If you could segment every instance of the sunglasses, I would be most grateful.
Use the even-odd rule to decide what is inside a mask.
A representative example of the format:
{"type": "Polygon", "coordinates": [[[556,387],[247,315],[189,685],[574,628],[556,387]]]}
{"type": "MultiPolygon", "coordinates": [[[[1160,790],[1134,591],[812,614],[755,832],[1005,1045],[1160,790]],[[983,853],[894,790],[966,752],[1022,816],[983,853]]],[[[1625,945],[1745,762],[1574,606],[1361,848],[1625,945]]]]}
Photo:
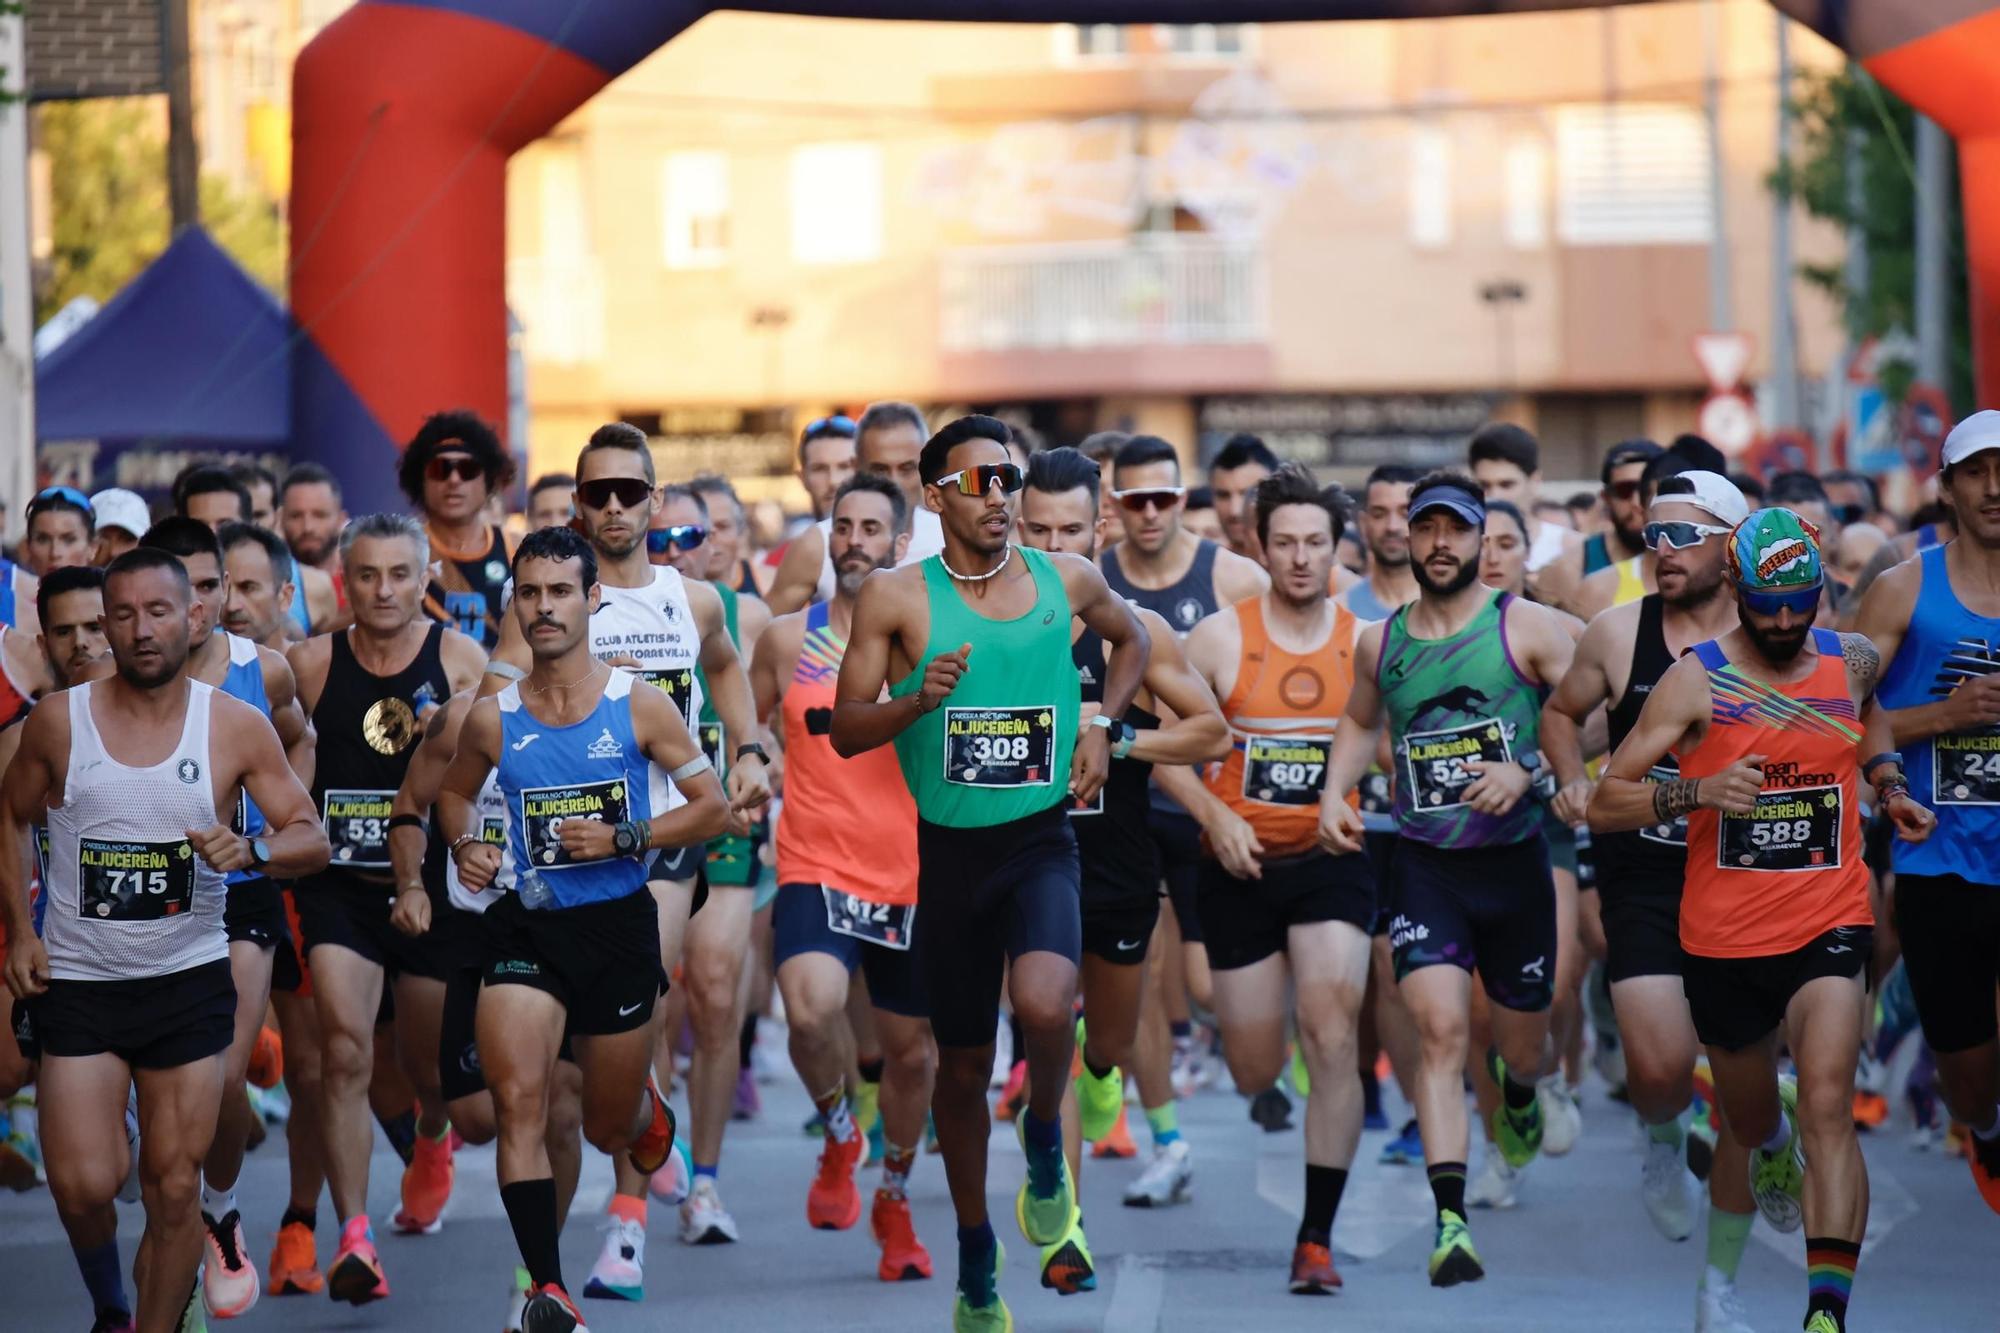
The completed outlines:
{"type": "Polygon", "coordinates": [[[1820,605],[1822,585],[1815,585],[1782,591],[1764,591],[1740,589],[1745,607],[1757,615],[1775,616],[1786,609],[1801,617],[1814,614],[1820,605]]]}
{"type": "Polygon", "coordinates": [[[812,421],[804,429],[801,436],[802,444],[826,436],[837,436],[851,439],[857,436],[857,426],[854,420],[841,413],[812,421]]]}
{"type": "Polygon", "coordinates": [[[61,502],[76,506],[87,512],[93,512],[89,498],[81,491],[66,485],[54,485],[39,491],[29,503],[28,511],[31,515],[39,505],[46,503],[61,502]]]}
{"type": "Polygon", "coordinates": [[[649,530],[647,534],[647,547],[649,554],[664,555],[675,549],[686,551],[702,546],[708,532],[702,525],[678,525],[665,528],[649,530]]]}
{"type": "Polygon", "coordinates": [[[1831,513],[1836,522],[1844,526],[1858,523],[1865,517],[1866,511],[1863,505],[1855,503],[1832,506],[1831,513]]]}
{"type": "Polygon", "coordinates": [[[997,482],[1005,494],[1014,494],[1022,489],[1025,479],[1023,470],[1017,465],[1010,463],[983,465],[965,469],[939,477],[932,484],[941,489],[955,489],[968,496],[985,496],[997,482]]]}
{"type": "Polygon", "coordinates": [[[1646,524],[1642,532],[1643,543],[1648,549],[1657,550],[1663,545],[1678,550],[1697,546],[1712,536],[1725,536],[1733,529],[1687,521],[1654,521],[1646,524]]]}
{"type": "Polygon", "coordinates": [[[585,506],[592,509],[603,509],[615,498],[622,508],[629,510],[639,507],[652,492],[652,486],[641,478],[600,478],[580,483],[577,488],[578,499],[585,506]]]}
{"type": "Polygon", "coordinates": [[[485,477],[485,467],[469,454],[450,454],[434,457],[427,462],[425,474],[429,481],[442,482],[455,478],[461,481],[471,481],[485,477]]]}
{"type": "Polygon", "coordinates": [[[1641,481],[1634,479],[1627,479],[1611,483],[1604,487],[1604,493],[1608,498],[1622,502],[1630,501],[1639,495],[1642,485],[1641,481]]]}
{"type": "Polygon", "coordinates": [[[1184,498],[1186,493],[1186,487],[1162,487],[1141,489],[1113,490],[1110,495],[1122,508],[1135,513],[1140,513],[1151,507],[1163,512],[1172,508],[1184,498]]]}

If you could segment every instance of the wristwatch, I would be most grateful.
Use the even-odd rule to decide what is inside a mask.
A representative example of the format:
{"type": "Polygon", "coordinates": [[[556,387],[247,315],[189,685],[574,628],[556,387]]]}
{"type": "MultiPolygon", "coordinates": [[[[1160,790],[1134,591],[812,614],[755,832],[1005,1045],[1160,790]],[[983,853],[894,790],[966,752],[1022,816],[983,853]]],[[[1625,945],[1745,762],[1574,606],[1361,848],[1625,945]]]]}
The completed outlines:
{"type": "Polygon", "coordinates": [[[768,755],[760,743],[750,742],[739,746],[736,751],[733,762],[740,763],[746,755],[753,754],[768,767],[769,763],[768,755]]]}
{"type": "Polygon", "coordinates": [[[627,820],[617,824],[614,829],[614,853],[620,856],[631,856],[642,850],[646,843],[650,841],[650,828],[638,821],[627,820]]]}
{"type": "Polygon", "coordinates": [[[253,868],[262,869],[267,866],[271,858],[268,845],[261,837],[250,841],[250,848],[251,864],[253,868]]]}

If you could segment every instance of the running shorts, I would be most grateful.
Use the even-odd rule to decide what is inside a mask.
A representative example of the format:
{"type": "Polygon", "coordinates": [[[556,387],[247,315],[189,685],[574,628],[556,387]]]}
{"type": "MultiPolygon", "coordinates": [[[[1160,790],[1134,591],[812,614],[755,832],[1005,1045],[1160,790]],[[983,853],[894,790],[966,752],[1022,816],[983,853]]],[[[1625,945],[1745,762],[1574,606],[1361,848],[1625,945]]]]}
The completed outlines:
{"type": "MultiPolygon", "coordinates": [[[[406,935],[389,922],[396,895],[392,885],[360,878],[350,872],[329,870],[300,881],[293,889],[308,952],[322,946],[341,946],[382,968],[392,977],[405,974],[443,980],[446,971],[429,939],[406,935]]],[[[433,900],[434,915],[442,908],[433,900]]]]}
{"type": "MultiPolygon", "coordinates": [[[[1683,982],[1697,1036],[1703,1044],[1734,1052],[1756,1043],[1777,1029],[1793,996],[1808,983],[1824,977],[1852,978],[1864,972],[1873,953],[1873,929],[1867,925],[1837,927],[1820,935],[1800,949],[1780,955],[1738,958],[1720,958],[1686,954],[1683,961],[1683,982]]],[[[1990,1012],[1994,1000],[1989,990],[1984,1003],[1990,1012]]]]}
{"type": "Polygon", "coordinates": [[[1162,877],[1184,943],[1201,943],[1203,939],[1202,923],[1197,906],[1198,887],[1202,857],[1199,823],[1191,816],[1177,810],[1167,811],[1154,808],[1148,812],[1148,829],[1158,850],[1162,877]]]}
{"type": "Polygon", "coordinates": [[[1971,1049],[1996,1039],[1995,993],[2000,981],[2000,887],[1973,883],[1959,876],[1921,876],[1904,873],[1896,875],[1894,916],[1924,1035],[1934,1052],[1948,1054],[1971,1049]]]}
{"type": "Polygon", "coordinates": [[[658,909],[651,893],[642,889],[619,898],[567,908],[529,911],[515,894],[506,894],[483,915],[490,932],[483,985],[523,984],[554,996],[568,1011],[567,1031],[579,1036],[612,1035],[649,1024],[658,998],[667,988],[661,965],[658,909]]]}
{"type": "Polygon", "coordinates": [[[1375,884],[1368,858],[1362,853],[1333,856],[1317,850],[1300,856],[1264,862],[1258,880],[1238,880],[1214,859],[1202,862],[1198,901],[1210,966],[1217,971],[1246,967],[1285,949],[1290,926],[1329,921],[1343,921],[1367,933],[1375,918],[1375,884]]]}
{"type": "Polygon", "coordinates": [[[156,1070],[181,1067],[223,1052],[233,1039],[236,993],[228,960],[223,959],[162,976],[113,981],[51,980],[45,993],[17,1004],[22,1053],[32,1060],[47,1057],[83,1057],[110,1053],[137,1069],[156,1070]]]}
{"type": "Polygon", "coordinates": [[[839,961],[850,975],[859,967],[866,979],[870,1001],[875,1008],[910,1018],[928,1018],[914,947],[928,925],[928,912],[913,912],[909,925],[909,947],[897,949],[833,930],[825,893],[820,884],[791,883],[780,886],[773,907],[774,963],[778,969],[791,959],[810,951],[828,955],[839,961]]]}
{"type": "Polygon", "coordinates": [[[1519,843],[1447,850],[1405,838],[1397,848],[1393,870],[1390,939],[1397,981],[1426,966],[1451,965],[1477,972],[1491,1002],[1521,1012],[1540,1012],[1552,1003],[1557,942],[1555,893],[1546,844],[1539,831],[1519,843]]]}

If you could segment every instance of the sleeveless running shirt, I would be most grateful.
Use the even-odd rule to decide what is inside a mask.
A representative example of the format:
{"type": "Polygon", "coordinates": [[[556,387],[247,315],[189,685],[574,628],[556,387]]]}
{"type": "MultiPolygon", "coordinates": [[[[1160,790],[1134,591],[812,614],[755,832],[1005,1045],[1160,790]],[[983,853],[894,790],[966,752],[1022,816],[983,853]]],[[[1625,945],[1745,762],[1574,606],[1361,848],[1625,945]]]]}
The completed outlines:
{"type": "Polygon", "coordinates": [[[1340,599],[1358,621],[1365,622],[1383,621],[1393,614],[1395,608],[1383,603],[1374,591],[1370,580],[1363,578],[1346,590],[1340,599]]]}
{"type": "Polygon", "coordinates": [[[601,660],[622,657],[638,661],[640,677],[666,691],[679,709],[691,733],[697,727],[704,699],[696,672],[702,639],[681,574],[669,566],[649,566],[653,580],[646,587],[628,588],[600,585],[600,605],[589,621],[590,651],[601,660]]]}
{"type": "MultiPolygon", "coordinates": [[[[1071,804],[1069,812],[1086,881],[1136,889],[1158,885],[1157,855],[1147,826],[1152,764],[1128,757],[1111,761],[1107,778],[1095,799],[1088,805],[1071,804]]],[[[1106,660],[1104,640],[1086,626],[1073,642],[1071,653],[1078,677],[1081,704],[1102,706],[1106,660]]],[[[1157,729],[1158,718],[1135,704],[1125,713],[1125,720],[1139,730],[1157,729]]]]}
{"type": "Polygon", "coordinates": [[[640,683],[632,674],[613,669],[592,712],[575,724],[557,727],[535,718],[523,705],[518,681],[497,695],[503,731],[496,772],[507,822],[501,873],[509,882],[531,871],[546,883],[558,908],[619,899],[644,890],[649,853],[587,861],[572,860],[561,844],[561,826],[566,819],[585,819],[615,824],[629,820],[644,821],[663,809],[668,780],[642,753],[632,725],[630,691],[640,683]]]}
{"type": "Polygon", "coordinates": [[[1565,548],[1565,533],[1571,530],[1544,521],[1538,528],[1529,548],[1526,566],[1528,572],[1533,573],[1550,564],[1562,554],[1565,548]]]}
{"type": "MultiPolygon", "coordinates": [[[[219,687],[223,692],[256,708],[270,719],[271,713],[258,646],[253,641],[222,631],[216,631],[225,635],[231,661],[219,687]]],[[[230,828],[245,838],[256,838],[268,829],[267,822],[246,789],[239,789],[238,799],[231,813],[230,828]]],[[[246,869],[229,873],[227,879],[230,884],[265,878],[261,870],[246,869]]]]}
{"type": "MultiPolygon", "coordinates": [[[[489,527],[489,541],[485,551],[462,557],[449,552],[433,536],[430,540],[432,557],[441,574],[427,586],[423,607],[426,614],[480,642],[489,654],[498,643],[500,618],[511,586],[510,549],[502,529],[489,527]]],[[[297,598],[304,599],[303,586],[297,589],[297,598]]]]}
{"type": "Polygon", "coordinates": [[[1680,922],[1682,945],[1689,953],[1709,957],[1762,957],[1790,953],[1835,927],[1872,924],[1857,795],[1859,726],[1837,633],[1815,628],[1812,639],[1820,656],[1813,674],[1799,683],[1780,685],[1756,679],[1732,664],[1714,640],[1693,649],[1707,670],[1712,699],[1711,721],[1700,743],[1678,759],[1683,777],[1706,778],[1753,754],[1764,756],[1764,784],[1752,815],[1739,817],[1699,808],[1691,814],[1680,922]]]}
{"type": "Polygon", "coordinates": [[[0,624],[11,628],[18,625],[18,605],[17,586],[20,582],[23,571],[4,557],[0,557],[0,624]]]}
{"type": "MultiPolygon", "coordinates": [[[[1892,845],[1892,865],[1897,872],[1928,876],[1957,875],[1979,885],[2000,882],[2000,757],[2000,725],[1948,733],[1905,744],[1902,750],[1912,798],[1935,813],[1939,823],[1928,841],[1914,845],[1897,838],[1892,845]]],[[[1877,694],[1884,709],[1905,709],[1938,701],[1967,679],[2000,671],[2000,620],[1975,615],[1958,600],[1950,584],[1945,546],[1922,548],[1920,591],[1900,648],[1883,675],[1877,694]]]]}
{"type": "MultiPolygon", "coordinates": [[[[1687,820],[1683,817],[1667,823],[1649,825],[1637,831],[1594,835],[1593,848],[1600,860],[1599,890],[1615,896],[1631,886],[1618,882],[1620,873],[1644,876],[1646,888],[1669,884],[1677,895],[1686,864],[1687,820]]],[[[1648,594],[1641,601],[1629,677],[1623,694],[1606,709],[1610,747],[1613,754],[1634,727],[1649,696],[1675,660],[1668,648],[1663,631],[1663,599],[1657,594],[1648,594]]],[[[1658,783],[1680,778],[1677,760],[1670,752],[1649,770],[1647,780],[1658,783]]]]}
{"type": "Polygon", "coordinates": [[[1219,606],[1214,585],[1213,572],[1218,546],[1214,541],[1199,538],[1194,558],[1185,574],[1173,584],[1161,589],[1147,589],[1136,586],[1122,570],[1116,546],[1105,549],[1100,558],[1101,569],[1109,586],[1128,601],[1158,613],[1183,639],[1203,617],[1215,613],[1219,606]]]}
{"type": "MultiPolygon", "coordinates": [[[[1356,617],[1347,608],[1336,605],[1327,638],[1309,653],[1292,653],[1270,637],[1260,596],[1235,604],[1242,633],[1236,680],[1221,709],[1232,733],[1232,749],[1207,779],[1210,790],[1253,828],[1268,860],[1304,855],[1316,846],[1321,796],[1334,734],[1353,688],[1356,617]]],[[[1358,809],[1358,795],[1348,798],[1358,809]]]]}
{"type": "Polygon", "coordinates": [[[301,565],[295,555],[291,555],[289,579],[293,586],[294,593],[287,615],[303,637],[311,637],[312,629],[306,588],[301,565]]]}
{"type": "Polygon", "coordinates": [[[30,690],[14,679],[11,669],[7,666],[4,648],[6,637],[14,632],[8,624],[0,624],[0,730],[23,720],[31,709],[33,702],[30,690]]]}
{"type": "Polygon", "coordinates": [[[313,796],[321,812],[332,850],[330,869],[388,871],[387,827],[393,798],[404,778],[411,753],[422,732],[417,714],[450,696],[450,684],[441,660],[442,625],[432,625],[410,664],[392,676],[378,676],[362,667],[351,651],[351,629],[330,636],[329,673],[311,717],[317,734],[313,796]]]}
{"type": "Polygon", "coordinates": [[[895,754],[884,746],[844,760],[831,747],[830,730],[838,673],[847,642],[831,630],[826,604],[810,606],[796,664],[782,699],[786,773],[776,832],[778,883],[824,885],[870,902],[894,905],[915,904],[917,887],[916,810],[895,754]]]}
{"type": "MultiPolygon", "coordinates": [[[[755,883],[761,871],[756,855],[756,844],[767,826],[761,818],[753,826],[752,834],[723,833],[707,842],[706,871],[711,886],[746,887],[755,883]]],[[[697,664],[695,678],[703,696],[696,739],[704,754],[708,757],[719,781],[725,780],[732,756],[724,755],[724,725],[712,705],[712,697],[705,671],[697,664]]],[[[723,607],[726,633],[742,658],[740,623],[740,593],[724,584],[714,583],[723,607]]]]}
{"type": "Polygon", "coordinates": [[[1585,578],[1613,563],[1609,548],[1609,539],[1607,534],[1601,532],[1591,534],[1584,542],[1582,556],[1582,574],[1585,578]]]}
{"type": "Polygon", "coordinates": [[[63,980],[116,981],[167,975],[226,958],[224,877],[196,854],[185,832],[217,823],[209,745],[212,687],[190,680],[183,730],[173,752],[159,763],[142,769],[119,762],[107,749],[91,710],[93,686],[86,682],[67,691],[71,736],[62,805],[48,811],[49,848],[44,937],[52,977],[63,980]]]}
{"type": "Polygon", "coordinates": [[[1641,567],[1642,556],[1635,556],[1617,563],[1617,580],[1611,605],[1617,606],[1636,601],[1646,596],[1645,583],[1641,567]]]}
{"type": "Polygon", "coordinates": [[[930,659],[969,643],[973,648],[957,687],[933,711],[919,716],[895,738],[896,753],[921,818],[933,824],[961,828],[985,827],[1021,819],[1065,803],[1080,706],[1080,687],[1070,651],[1071,609],[1060,574],[1047,554],[1019,545],[1012,549],[1033,577],[1037,599],[1025,614],[1010,620],[991,620],[970,609],[938,556],[921,563],[928,599],[930,626],[928,642],[910,674],[891,687],[891,698],[917,693],[930,659]]]}
{"type": "Polygon", "coordinates": [[[1407,606],[1388,620],[1376,678],[1388,715],[1394,743],[1396,822],[1400,835],[1444,849],[1514,844],[1533,836],[1542,824],[1542,804],[1527,794],[1501,817],[1477,813],[1462,798],[1477,776],[1464,768],[1465,761],[1512,762],[1538,748],[1542,688],[1520,674],[1506,641],[1505,611],[1513,596],[1497,591],[1463,629],[1446,639],[1424,640],[1409,635],[1407,606]]]}

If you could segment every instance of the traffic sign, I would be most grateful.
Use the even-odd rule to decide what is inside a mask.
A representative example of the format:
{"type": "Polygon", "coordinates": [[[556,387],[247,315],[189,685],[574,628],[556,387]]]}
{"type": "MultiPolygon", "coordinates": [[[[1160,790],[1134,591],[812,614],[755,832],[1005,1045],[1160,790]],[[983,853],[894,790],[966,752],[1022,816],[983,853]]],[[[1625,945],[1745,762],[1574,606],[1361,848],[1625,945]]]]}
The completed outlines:
{"type": "Polygon", "coordinates": [[[1700,408],[1697,425],[1697,432],[1726,454],[1733,456],[1741,455],[1756,441],[1760,428],[1754,402],[1745,394],[1735,391],[1720,391],[1709,394],[1700,408]]]}
{"type": "Polygon", "coordinates": [[[1693,355],[1706,378],[1710,389],[1719,393],[1740,387],[1754,349],[1754,342],[1750,334],[1738,332],[1710,331],[1694,335],[1692,342],[1693,355]]]}

